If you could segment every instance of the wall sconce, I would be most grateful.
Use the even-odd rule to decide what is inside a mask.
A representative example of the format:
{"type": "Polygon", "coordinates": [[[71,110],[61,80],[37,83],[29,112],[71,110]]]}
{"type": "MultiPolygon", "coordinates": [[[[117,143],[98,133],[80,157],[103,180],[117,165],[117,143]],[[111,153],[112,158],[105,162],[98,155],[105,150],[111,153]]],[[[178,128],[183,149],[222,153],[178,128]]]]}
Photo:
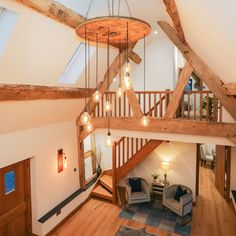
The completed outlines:
{"type": "Polygon", "coordinates": [[[63,151],[63,149],[59,149],[58,152],[58,173],[62,172],[64,168],[65,169],[68,168],[68,163],[66,155],[63,151]]]}

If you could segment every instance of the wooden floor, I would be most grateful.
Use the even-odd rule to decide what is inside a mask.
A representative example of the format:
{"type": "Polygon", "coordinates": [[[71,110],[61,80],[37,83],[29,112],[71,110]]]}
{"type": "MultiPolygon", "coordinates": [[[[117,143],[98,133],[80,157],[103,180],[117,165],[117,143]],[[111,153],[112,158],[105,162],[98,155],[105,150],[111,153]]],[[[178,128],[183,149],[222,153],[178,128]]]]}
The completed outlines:
{"type": "MultiPolygon", "coordinates": [[[[198,198],[197,203],[193,210],[192,231],[191,236],[232,236],[236,235],[236,217],[232,207],[225,202],[217,191],[214,186],[214,175],[211,170],[204,168],[200,168],[200,194],[198,198]]],[[[143,227],[143,224],[119,218],[120,208],[112,204],[94,199],[91,199],[74,215],[52,235],[57,236],[76,236],[74,235],[83,236],[113,236],[118,229],[122,224],[134,227],[143,227]]],[[[146,226],[147,231],[151,233],[155,233],[159,236],[169,236],[167,233],[159,229],[146,226]]]]}
{"type": "Polygon", "coordinates": [[[191,236],[236,236],[236,215],[233,208],[233,204],[228,204],[221,196],[214,186],[214,175],[212,170],[202,167],[200,167],[200,189],[199,195],[197,199],[197,203],[196,207],[194,207],[193,211],[192,230],[191,236]]]}

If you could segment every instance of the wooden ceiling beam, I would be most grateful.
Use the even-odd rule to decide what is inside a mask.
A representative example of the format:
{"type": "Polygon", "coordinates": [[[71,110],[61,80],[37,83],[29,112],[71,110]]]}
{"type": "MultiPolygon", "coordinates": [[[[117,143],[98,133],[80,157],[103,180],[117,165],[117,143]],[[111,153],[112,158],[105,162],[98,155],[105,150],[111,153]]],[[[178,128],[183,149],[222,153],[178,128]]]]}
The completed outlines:
{"type": "Polygon", "coordinates": [[[226,88],[226,91],[227,95],[231,95],[236,96],[236,82],[232,82],[230,83],[226,83],[222,85],[225,90],[226,88]]]}
{"type": "Polygon", "coordinates": [[[184,93],[184,90],[186,86],[193,71],[192,67],[191,66],[187,61],[183,69],[180,74],[176,87],[171,98],[171,100],[168,106],[166,111],[165,116],[166,119],[170,119],[174,118],[175,115],[180,103],[180,101],[184,93]]]}
{"type": "Polygon", "coordinates": [[[90,89],[86,92],[84,88],[65,87],[49,86],[28,85],[6,84],[0,84],[0,101],[11,101],[28,100],[49,99],[74,99],[81,98],[90,97],[95,90],[96,89],[90,89]]]}
{"type": "Polygon", "coordinates": [[[164,3],[166,7],[166,9],[169,15],[172,20],[174,27],[178,34],[181,40],[185,45],[186,43],[184,32],[181,24],[181,20],[180,19],[178,10],[176,5],[175,0],[163,0],[164,3]]]}
{"type": "MultiPolygon", "coordinates": [[[[140,119],[121,117],[123,118],[118,118],[110,117],[110,128],[112,129],[127,130],[147,132],[157,132],[164,133],[181,134],[192,135],[211,136],[229,138],[236,138],[236,123],[212,123],[201,121],[195,121],[178,119],[174,119],[170,120],[157,118],[150,118],[150,125],[147,127],[142,127],[140,124],[140,119]]],[[[102,118],[93,118],[92,121],[95,128],[107,128],[107,118],[106,117],[102,118]]]]}
{"type": "Polygon", "coordinates": [[[164,21],[158,21],[158,23],[162,29],[181,52],[186,60],[192,67],[197,76],[202,79],[207,86],[211,91],[219,100],[232,117],[236,120],[236,99],[232,96],[228,96],[226,90],[222,85],[223,85],[223,83],[219,77],[209,68],[205,62],[200,59],[200,58],[193,50],[190,46],[183,43],[178,35],[171,25],[164,21]]]}
{"type": "Polygon", "coordinates": [[[86,18],[70,9],[67,8],[61,4],[56,1],[52,0],[14,0],[34,10],[57,21],[73,28],[76,28],[81,22],[85,21],[86,18]]]}
{"type": "MultiPolygon", "coordinates": [[[[78,25],[86,20],[86,18],[76,12],[53,0],[14,0],[46,16],[66,25],[74,29],[78,26],[78,25]]],[[[129,58],[137,64],[141,64],[141,58],[133,51],[129,53],[129,58]]]]}

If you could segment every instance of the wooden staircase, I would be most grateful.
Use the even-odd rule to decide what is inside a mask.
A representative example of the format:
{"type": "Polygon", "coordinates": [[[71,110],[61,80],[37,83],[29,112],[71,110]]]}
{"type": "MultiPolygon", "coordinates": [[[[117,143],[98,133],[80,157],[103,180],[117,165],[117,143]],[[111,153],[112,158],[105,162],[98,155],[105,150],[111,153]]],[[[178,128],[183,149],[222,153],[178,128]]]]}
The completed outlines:
{"type": "Polygon", "coordinates": [[[102,174],[102,175],[99,179],[97,183],[92,191],[92,196],[93,196],[107,200],[112,201],[113,199],[113,183],[112,176],[107,174],[102,174]]]}

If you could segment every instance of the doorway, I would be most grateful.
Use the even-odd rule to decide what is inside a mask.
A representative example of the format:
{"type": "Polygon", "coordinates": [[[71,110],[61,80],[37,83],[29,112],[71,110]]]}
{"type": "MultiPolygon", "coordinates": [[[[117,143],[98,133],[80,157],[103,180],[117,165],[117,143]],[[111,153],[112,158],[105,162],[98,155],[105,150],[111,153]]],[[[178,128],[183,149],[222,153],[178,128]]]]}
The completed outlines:
{"type": "Polygon", "coordinates": [[[200,185],[200,179],[201,173],[200,175],[201,170],[206,169],[209,171],[207,172],[212,171],[211,175],[214,179],[214,185],[215,187],[221,195],[221,196],[227,200],[231,199],[230,198],[230,183],[231,155],[231,148],[232,147],[228,146],[209,144],[197,144],[197,149],[196,182],[196,194],[198,197],[200,185]]]}
{"type": "Polygon", "coordinates": [[[30,177],[30,159],[26,160],[0,169],[0,235],[8,236],[15,235],[20,236],[31,235],[32,230],[31,215],[31,200],[30,177]]]}

